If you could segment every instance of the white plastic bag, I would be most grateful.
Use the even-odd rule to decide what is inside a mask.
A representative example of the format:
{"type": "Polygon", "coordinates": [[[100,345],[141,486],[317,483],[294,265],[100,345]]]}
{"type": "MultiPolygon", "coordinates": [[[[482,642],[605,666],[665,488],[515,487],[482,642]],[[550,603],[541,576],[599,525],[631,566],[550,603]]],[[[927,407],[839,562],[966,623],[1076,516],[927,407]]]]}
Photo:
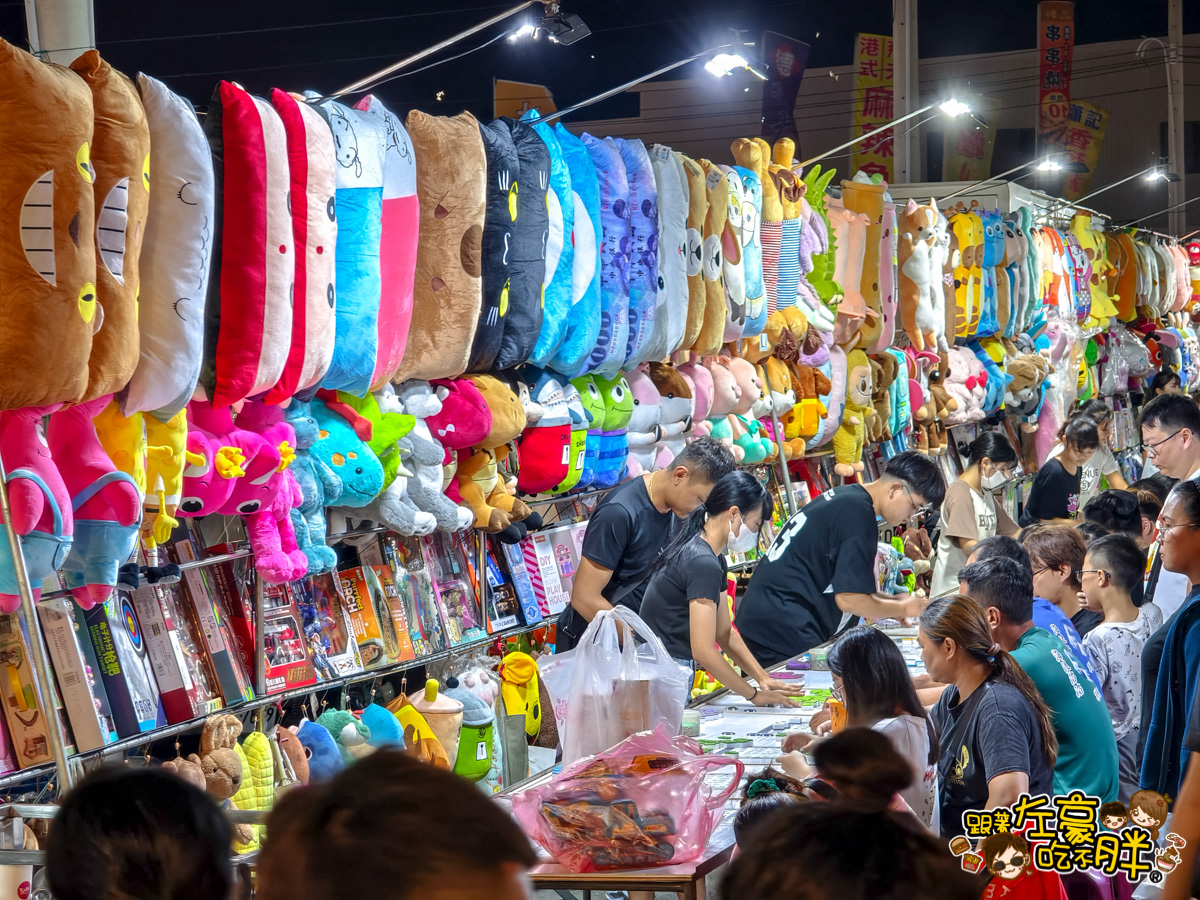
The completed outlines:
{"type": "Polygon", "coordinates": [[[653,729],[664,723],[674,735],[680,731],[690,672],[672,659],[660,640],[637,614],[619,606],[610,611],[602,611],[593,619],[575,649],[564,729],[560,726],[564,764],[607,750],[632,734],[653,729]]]}
{"type": "MultiPolygon", "coordinates": [[[[549,712],[553,715],[558,729],[559,741],[561,746],[566,731],[568,719],[567,712],[572,678],[575,668],[576,648],[539,659],[539,677],[549,697],[552,708],[549,712]]],[[[544,719],[548,711],[543,708],[542,713],[544,719]]]]}

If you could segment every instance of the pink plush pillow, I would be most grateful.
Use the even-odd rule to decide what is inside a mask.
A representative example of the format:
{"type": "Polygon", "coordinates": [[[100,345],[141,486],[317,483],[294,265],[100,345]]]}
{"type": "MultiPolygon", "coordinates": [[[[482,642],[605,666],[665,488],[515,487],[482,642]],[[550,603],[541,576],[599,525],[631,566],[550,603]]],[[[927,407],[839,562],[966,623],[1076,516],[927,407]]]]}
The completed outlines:
{"type": "Polygon", "coordinates": [[[200,380],[214,406],[227,406],[271,390],[280,379],[292,347],[292,296],[294,284],[293,225],[288,209],[289,179],[287,141],[282,121],[269,103],[224,80],[215,90],[204,124],[212,148],[216,187],[216,215],[221,232],[215,243],[206,314],[205,357],[200,380]]]}
{"type": "Polygon", "coordinates": [[[275,88],[272,93],[272,103],[282,122],[286,138],[290,180],[290,208],[294,249],[294,295],[290,351],[281,377],[265,398],[271,404],[281,403],[293,395],[318,386],[329,367],[333,354],[335,330],[335,255],[337,228],[335,204],[336,164],[332,134],[323,116],[300,98],[275,88]]]}

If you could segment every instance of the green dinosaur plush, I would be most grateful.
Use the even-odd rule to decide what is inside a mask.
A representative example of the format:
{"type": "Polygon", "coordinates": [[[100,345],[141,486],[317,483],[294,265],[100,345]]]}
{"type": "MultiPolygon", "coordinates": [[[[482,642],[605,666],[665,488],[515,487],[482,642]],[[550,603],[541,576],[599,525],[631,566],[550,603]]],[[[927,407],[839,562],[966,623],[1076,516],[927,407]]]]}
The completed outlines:
{"type": "Polygon", "coordinates": [[[374,395],[369,393],[361,398],[339,390],[337,396],[338,401],[345,404],[370,423],[372,432],[366,442],[379,459],[384,469],[384,489],[386,490],[398,476],[411,477],[412,473],[403,466],[397,442],[410,433],[415,426],[415,417],[411,415],[382,411],[374,395]]]}
{"type": "Polygon", "coordinates": [[[820,218],[828,239],[828,249],[822,253],[814,253],[812,257],[813,270],[808,277],[809,284],[815,289],[821,302],[836,313],[837,303],[843,293],[843,287],[832,278],[835,268],[836,240],[828,218],[826,189],[836,174],[836,169],[829,169],[823,172],[820,165],[816,165],[803,177],[806,188],[805,197],[815,216],[820,218]]]}
{"type": "Polygon", "coordinates": [[[328,730],[338,747],[344,762],[349,765],[373,752],[375,748],[366,742],[370,737],[370,729],[356,716],[348,711],[328,709],[317,719],[317,723],[328,730]]]}

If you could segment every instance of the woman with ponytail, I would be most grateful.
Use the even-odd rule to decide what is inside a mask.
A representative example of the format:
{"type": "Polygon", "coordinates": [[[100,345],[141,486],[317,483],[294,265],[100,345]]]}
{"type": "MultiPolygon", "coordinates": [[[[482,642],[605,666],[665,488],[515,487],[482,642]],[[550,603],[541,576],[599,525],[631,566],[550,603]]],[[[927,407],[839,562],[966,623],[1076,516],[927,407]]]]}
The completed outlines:
{"type": "Polygon", "coordinates": [[[1098,449],[1100,441],[1096,422],[1087,416],[1075,416],[1064,425],[1058,436],[1063,448],[1059,454],[1043,463],[1031,484],[1026,505],[1019,519],[1022,528],[1037,524],[1060,525],[1074,525],[1081,506],[1080,500],[1081,482],[1084,469],[1098,449]]]}
{"type": "Polygon", "coordinates": [[[939,768],[942,834],[948,837],[964,833],[963,812],[1013,805],[1021,794],[1053,794],[1053,768],[1058,748],[1050,713],[1035,686],[1013,657],[995,643],[984,610],[970,598],[957,596],[933,601],[920,616],[919,638],[923,662],[932,680],[949,685],[931,712],[942,741],[939,768]]]}
{"type": "Polygon", "coordinates": [[[958,586],[958,573],[979,541],[998,534],[1014,537],[1020,530],[994,496],[1015,475],[1017,468],[1017,455],[1009,440],[1000,430],[982,431],[970,445],[960,445],[960,455],[969,457],[970,463],[961,476],[947,489],[940,516],[940,531],[933,568],[931,593],[936,596],[956,591],[958,586]]]}
{"type": "MultiPolygon", "coordinates": [[[[1100,490],[1101,475],[1110,489],[1126,490],[1128,486],[1119,465],[1108,446],[1108,440],[1113,420],[1113,412],[1103,399],[1094,398],[1081,404],[1069,415],[1069,419],[1084,417],[1096,422],[1099,443],[1094,454],[1082,468],[1080,491],[1080,509],[1100,490]]],[[[1049,451],[1047,459],[1061,455],[1064,445],[1060,439],[1049,451]]]]}
{"type": "Polygon", "coordinates": [[[705,502],[685,519],[671,543],[663,551],[645,592],[640,613],[645,622],[662,640],[668,652],[682,664],[701,667],[735,693],[758,706],[798,706],[786,695],[796,688],[769,678],[732,626],[729,606],[725,599],[727,575],[721,556],[727,549],[744,552],[757,546],[761,525],[773,514],[774,502],[760,482],[748,472],[736,470],[718,480],[705,502]],[[714,645],[719,645],[758,685],[754,686],[737,674],[714,645]]]}

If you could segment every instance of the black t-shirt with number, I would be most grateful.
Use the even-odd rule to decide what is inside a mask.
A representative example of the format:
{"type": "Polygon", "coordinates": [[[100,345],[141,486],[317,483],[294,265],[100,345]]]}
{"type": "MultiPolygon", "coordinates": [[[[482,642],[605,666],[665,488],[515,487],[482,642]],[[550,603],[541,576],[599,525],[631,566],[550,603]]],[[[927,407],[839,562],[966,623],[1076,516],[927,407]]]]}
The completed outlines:
{"type": "Polygon", "coordinates": [[[721,601],[726,587],[727,571],[721,557],[717,556],[702,535],[696,535],[678,556],[657,569],[651,577],[642,600],[640,616],[661,640],[672,657],[682,660],[693,659],[690,638],[690,607],[693,600],[721,601]]]}
{"type": "Polygon", "coordinates": [[[1027,527],[1043,520],[1076,518],[1078,510],[1082,468],[1077,466],[1074,474],[1068,473],[1057,457],[1044,463],[1038,471],[1030,487],[1027,501],[1019,520],[1021,527],[1027,527]]]}
{"type": "Polygon", "coordinates": [[[879,538],[876,517],[870,494],[860,485],[847,485],[825,492],[796,513],[780,531],[765,556],[759,561],[736,612],[736,624],[743,637],[753,645],[774,651],[781,660],[797,655],[827,641],[854,621],[836,606],[835,593],[873,593],[877,588],[873,567],[879,538]]]}
{"type": "Polygon", "coordinates": [[[985,809],[988,798],[988,784],[991,779],[1010,772],[1024,772],[1029,777],[1029,795],[1053,794],[1053,771],[1043,753],[1040,726],[1033,707],[1018,689],[1008,684],[988,679],[966,702],[959,704],[957,687],[949,686],[930,713],[940,737],[941,755],[939,762],[940,819],[943,836],[950,837],[963,833],[962,816],[964,811],[985,809]]]}

